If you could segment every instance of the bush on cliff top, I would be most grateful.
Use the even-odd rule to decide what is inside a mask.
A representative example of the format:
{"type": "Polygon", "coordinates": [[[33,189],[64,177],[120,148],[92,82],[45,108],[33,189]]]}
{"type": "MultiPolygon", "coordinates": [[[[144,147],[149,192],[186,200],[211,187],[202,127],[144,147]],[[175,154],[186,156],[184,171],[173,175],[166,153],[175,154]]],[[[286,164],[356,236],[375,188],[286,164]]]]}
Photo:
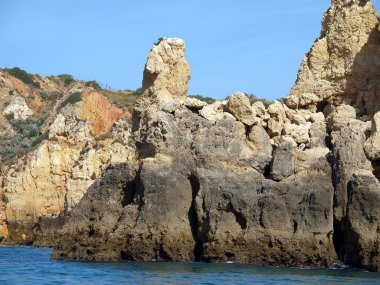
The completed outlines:
{"type": "Polygon", "coordinates": [[[85,82],[85,86],[93,88],[96,90],[101,90],[102,88],[98,82],[94,80],[90,80],[92,81],[87,81],[85,82]]]}
{"type": "Polygon", "coordinates": [[[190,95],[187,97],[192,98],[194,98],[199,100],[202,101],[207,102],[205,103],[211,104],[215,102],[216,100],[210,97],[206,97],[201,95],[190,95]]]}
{"type": "Polygon", "coordinates": [[[15,68],[7,69],[5,70],[12,76],[20,80],[24,83],[35,87],[40,87],[40,85],[38,82],[34,81],[34,79],[33,75],[23,70],[18,67],[13,67],[15,68]]]}
{"type": "Polygon", "coordinates": [[[71,84],[71,83],[75,81],[74,77],[72,75],[68,74],[62,74],[58,75],[58,79],[59,77],[62,81],[63,80],[65,86],[67,86],[71,84]]]}

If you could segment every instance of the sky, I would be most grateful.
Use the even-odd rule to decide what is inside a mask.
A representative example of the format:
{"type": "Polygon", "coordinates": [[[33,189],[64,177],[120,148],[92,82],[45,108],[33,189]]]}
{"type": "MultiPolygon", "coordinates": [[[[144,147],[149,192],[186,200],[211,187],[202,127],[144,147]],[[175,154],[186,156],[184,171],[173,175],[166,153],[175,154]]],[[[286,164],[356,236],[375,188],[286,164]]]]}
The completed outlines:
{"type": "MultiPolygon", "coordinates": [[[[192,77],[190,81],[189,94],[196,94],[221,99],[237,91],[249,93],[270,100],[287,96],[295,81],[301,60],[320,33],[323,13],[330,5],[331,0],[233,0],[107,0],[0,0],[0,37],[1,43],[0,68],[17,66],[30,72],[46,76],[67,73],[81,80],[96,80],[105,86],[115,89],[135,89],[141,86],[143,71],[147,56],[154,43],[161,37],[179,37],[185,40],[187,49],[186,56],[192,70],[192,77]]],[[[380,7],[380,0],[372,0],[376,7],[380,7]]]]}

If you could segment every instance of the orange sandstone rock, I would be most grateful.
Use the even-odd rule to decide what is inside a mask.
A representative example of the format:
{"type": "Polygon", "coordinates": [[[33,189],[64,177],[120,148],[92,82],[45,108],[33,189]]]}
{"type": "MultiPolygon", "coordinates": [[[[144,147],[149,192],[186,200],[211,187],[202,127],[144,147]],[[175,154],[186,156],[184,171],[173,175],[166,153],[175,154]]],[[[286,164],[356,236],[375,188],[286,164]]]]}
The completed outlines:
{"type": "Polygon", "coordinates": [[[124,109],[118,107],[112,104],[109,99],[98,92],[90,90],[92,91],[86,91],[83,95],[82,102],[82,106],[78,113],[78,117],[89,122],[91,131],[95,136],[100,135],[110,130],[115,121],[122,118],[131,118],[130,112],[124,109]]]}

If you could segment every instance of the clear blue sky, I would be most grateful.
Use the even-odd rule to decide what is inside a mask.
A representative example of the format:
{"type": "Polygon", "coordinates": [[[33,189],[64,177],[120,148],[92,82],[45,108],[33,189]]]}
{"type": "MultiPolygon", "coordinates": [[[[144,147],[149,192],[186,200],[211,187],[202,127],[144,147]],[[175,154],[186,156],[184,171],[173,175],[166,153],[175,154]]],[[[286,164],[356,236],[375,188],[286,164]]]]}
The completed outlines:
{"type": "MultiPolygon", "coordinates": [[[[236,91],[251,93],[269,99],[279,98],[287,95],[296,78],[297,72],[302,58],[320,32],[323,12],[330,6],[330,0],[234,0],[107,0],[0,0],[0,36],[1,42],[0,67],[9,67],[18,66],[30,72],[45,75],[68,73],[82,80],[96,80],[115,89],[134,89],[140,87],[146,58],[153,43],[160,37],[181,37],[187,42],[187,58],[192,68],[189,94],[199,94],[216,98],[222,98],[236,91]]],[[[376,6],[380,6],[380,0],[373,0],[376,6]]]]}

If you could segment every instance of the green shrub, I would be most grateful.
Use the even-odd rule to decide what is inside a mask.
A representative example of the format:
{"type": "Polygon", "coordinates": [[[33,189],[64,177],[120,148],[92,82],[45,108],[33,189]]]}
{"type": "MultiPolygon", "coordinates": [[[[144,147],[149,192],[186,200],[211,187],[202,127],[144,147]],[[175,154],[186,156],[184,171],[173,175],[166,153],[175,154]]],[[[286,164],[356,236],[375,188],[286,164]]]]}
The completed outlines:
{"type": "Polygon", "coordinates": [[[257,98],[256,95],[252,94],[245,93],[245,94],[249,99],[251,104],[252,104],[258,101],[262,101],[265,106],[266,107],[267,107],[274,101],[269,101],[263,98],[257,98]]]}
{"type": "Polygon", "coordinates": [[[38,82],[34,81],[34,78],[32,74],[28,73],[24,70],[23,70],[18,67],[13,67],[15,68],[7,69],[6,69],[10,75],[15,77],[22,81],[23,83],[36,87],[40,87],[40,85],[38,82]]]}
{"type": "Polygon", "coordinates": [[[96,90],[100,90],[102,89],[100,85],[97,81],[93,80],[91,81],[87,81],[85,82],[85,86],[94,88],[96,90]]]}
{"type": "Polygon", "coordinates": [[[31,145],[34,146],[38,145],[49,138],[49,134],[50,133],[46,132],[45,133],[39,136],[32,141],[31,145]]]}
{"type": "Polygon", "coordinates": [[[199,100],[202,101],[207,102],[205,103],[211,104],[215,102],[216,100],[210,97],[206,97],[201,95],[190,95],[187,97],[192,98],[194,98],[199,100]]]}
{"type": "Polygon", "coordinates": [[[58,75],[58,79],[59,77],[62,81],[63,80],[65,86],[67,86],[71,84],[71,83],[75,81],[74,77],[72,75],[68,74],[60,74],[62,75],[58,75]]]}
{"type": "Polygon", "coordinates": [[[68,104],[74,104],[78,102],[82,101],[82,93],[80,92],[76,92],[72,94],[63,102],[62,107],[66,106],[68,104]]]}
{"type": "Polygon", "coordinates": [[[21,156],[27,152],[31,147],[37,145],[43,140],[48,138],[48,133],[42,134],[44,135],[39,135],[40,129],[42,125],[46,118],[42,116],[36,120],[30,118],[24,121],[9,120],[9,122],[12,126],[18,133],[16,137],[9,139],[4,139],[0,140],[0,155],[2,162],[10,159],[17,155],[21,156]]]}
{"type": "Polygon", "coordinates": [[[12,126],[14,130],[18,132],[22,137],[29,138],[36,137],[39,132],[39,130],[45,120],[45,117],[41,117],[36,120],[33,120],[29,118],[28,119],[24,121],[14,120],[9,120],[9,122],[12,126]]]}
{"type": "Polygon", "coordinates": [[[158,39],[154,44],[155,46],[159,45],[162,41],[163,40],[165,39],[162,37],[161,37],[159,38],[158,39]]]}

